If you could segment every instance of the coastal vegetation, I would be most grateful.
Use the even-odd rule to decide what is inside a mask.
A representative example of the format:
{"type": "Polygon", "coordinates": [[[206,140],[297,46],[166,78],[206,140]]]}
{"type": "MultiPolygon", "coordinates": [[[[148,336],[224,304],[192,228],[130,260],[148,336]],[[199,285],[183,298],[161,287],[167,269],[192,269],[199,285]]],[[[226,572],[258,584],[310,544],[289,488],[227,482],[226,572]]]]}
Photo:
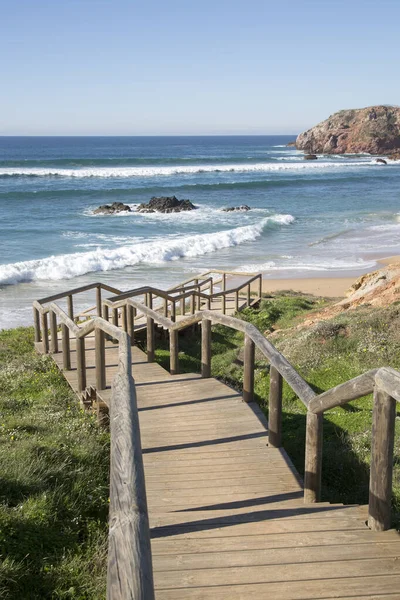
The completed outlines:
{"type": "Polygon", "coordinates": [[[109,434],[98,427],[96,419],[81,409],[68,385],[50,357],[37,355],[33,348],[33,327],[0,331],[0,453],[1,475],[0,500],[0,600],[70,599],[79,600],[105,598],[105,576],[108,526],[109,434]]]}

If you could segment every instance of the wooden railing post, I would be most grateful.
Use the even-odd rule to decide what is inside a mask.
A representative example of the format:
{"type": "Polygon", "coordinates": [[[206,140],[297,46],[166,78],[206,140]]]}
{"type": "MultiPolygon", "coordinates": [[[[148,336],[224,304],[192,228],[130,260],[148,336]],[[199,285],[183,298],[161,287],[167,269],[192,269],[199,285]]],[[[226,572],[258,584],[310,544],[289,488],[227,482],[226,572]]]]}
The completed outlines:
{"type": "Polygon", "coordinates": [[[128,324],[127,311],[127,307],[126,305],[121,308],[121,314],[122,328],[126,333],[128,330],[128,324]]]}
{"type": "Polygon", "coordinates": [[[97,315],[100,317],[102,317],[102,292],[101,287],[99,284],[96,289],[96,299],[97,315]]]}
{"type": "Polygon", "coordinates": [[[185,316],[185,298],[182,298],[180,302],[180,307],[181,315],[185,316]]]}
{"type": "Polygon", "coordinates": [[[134,343],[135,336],[134,327],[134,307],[128,304],[127,307],[127,312],[128,330],[128,334],[130,337],[131,344],[133,347],[134,343]]]}
{"type": "Polygon", "coordinates": [[[282,391],[283,379],[281,375],[275,367],[271,365],[270,370],[269,406],[268,421],[268,426],[269,446],[276,448],[280,448],[282,445],[282,391]]]}
{"type": "Polygon", "coordinates": [[[102,390],[106,388],[106,377],[105,354],[105,336],[103,331],[98,327],[96,327],[95,332],[95,358],[96,380],[96,390],[102,390]]]}
{"type": "Polygon", "coordinates": [[[176,301],[174,300],[172,300],[171,307],[171,321],[176,322],[176,301]]]}
{"type": "Polygon", "coordinates": [[[192,314],[192,316],[195,312],[195,294],[193,293],[190,298],[190,314],[192,314]]]}
{"type": "Polygon", "coordinates": [[[222,312],[224,316],[226,313],[226,296],[224,293],[222,296],[222,312]]]}
{"type": "Polygon", "coordinates": [[[243,386],[243,399],[246,403],[253,402],[254,398],[254,375],[255,353],[255,345],[252,339],[247,335],[245,335],[244,354],[244,363],[243,386]]]}
{"type": "Polygon", "coordinates": [[[260,274],[259,279],[259,298],[261,301],[262,293],[262,277],[260,274]]]}
{"type": "Polygon", "coordinates": [[[54,354],[59,352],[58,351],[58,344],[57,321],[57,317],[55,312],[53,311],[49,311],[50,321],[50,333],[51,337],[50,342],[50,352],[54,354]]]}
{"type": "Polygon", "coordinates": [[[154,362],[155,354],[155,340],[154,321],[151,317],[147,317],[147,358],[148,362],[154,362]]]}
{"type": "Polygon", "coordinates": [[[118,327],[119,323],[119,321],[118,308],[113,308],[112,311],[112,321],[114,326],[118,327]]]}
{"type": "Polygon", "coordinates": [[[211,377],[211,320],[207,319],[203,319],[201,322],[202,345],[201,356],[201,373],[203,378],[207,378],[211,377]]]}
{"type": "Polygon", "coordinates": [[[373,531],[383,531],[389,529],[391,524],[391,509],[394,441],[396,413],[396,400],[379,388],[374,389],[374,401],[372,431],[372,446],[370,476],[368,525],[373,531]]]}
{"type": "Polygon", "coordinates": [[[77,383],[78,391],[81,392],[85,390],[86,386],[86,368],[85,345],[85,338],[76,338],[76,350],[77,372],[77,383]]]}
{"type": "Polygon", "coordinates": [[[102,316],[105,321],[109,322],[109,306],[105,304],[103,306],[102,314],[103,312],[102,316]]]}
{"type": "Polygon", "coordinates": [[[304,503],[310,503],[319,502],[321,493],[322,456],[323,426],[323,414],[315,414],[309,411],[307,412],[306,435],[305,470],[304,483],[304,503]]]}
{"type": "Polygon", "coordinates": [[[165,298],[164,301],[164,316],[167,317],[168,317],[168,298],[165,298]]]}
{"type": "Polygon", "coordinates": [[[73,321],[74,319],[73,299],[73,297],[72,295],[68,295],[67,298],[67,309],[69,318],[73,321]]]}
{"type": "Polygon", "coordinates": [[[235,294],[235,312],[238,312],[239,310],[239,291],[236,291],[235,294]]]}
{"type": "Polygon", "coordinates": [[[42,336],[43,353],[48,355],[49,351],[49,334],[48,330],[47,313],[41,313],[41,323],[42,336]]]}
{"type": "Polygon", "coordinates": [[[63,364],[63,370],[71,370],[70,344],[69,328],[63,322],[61,326],[62,334],[62,342],[63,364]]]}
{"type": "Polygon", "coordinates": [[[226,291],[226,275],[227,274],[223,273],[222,278],[222,291],[226,291]]]}
{"type": "Polygon", "coordinates": [[[179,351],[178,334],[178,330],[169,330],[169,334],[170,356],[170,374],[174,375],[179,373],[179,351]]]}
{"type": "Polygon", "coordinates": [[[39,310],[35,307],[33,307],[33,311],[34,329],[34,338],[35,342],[39,342],[41,341],[40,322],[40,315],[39,310]]]}
{"type": "Polygon", "coordinates": [[[247,306],[250,306],[251,302],[251,286],[252,285],[248,284],[247,291],[247,306]]]}

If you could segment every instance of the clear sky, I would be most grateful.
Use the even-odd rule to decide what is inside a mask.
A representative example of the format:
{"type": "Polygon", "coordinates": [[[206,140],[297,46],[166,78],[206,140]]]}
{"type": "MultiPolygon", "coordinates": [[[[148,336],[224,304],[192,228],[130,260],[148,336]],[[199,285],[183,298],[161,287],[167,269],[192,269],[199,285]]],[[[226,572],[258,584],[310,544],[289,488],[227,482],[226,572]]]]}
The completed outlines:
{"type": "Polygon", "coordinates": [[[41,0],[0,0],[0,135],[96,135],[255,134],[298,133],[340,109],[361,107],[373,104],[400,104],[400,0],[41,0]]]}

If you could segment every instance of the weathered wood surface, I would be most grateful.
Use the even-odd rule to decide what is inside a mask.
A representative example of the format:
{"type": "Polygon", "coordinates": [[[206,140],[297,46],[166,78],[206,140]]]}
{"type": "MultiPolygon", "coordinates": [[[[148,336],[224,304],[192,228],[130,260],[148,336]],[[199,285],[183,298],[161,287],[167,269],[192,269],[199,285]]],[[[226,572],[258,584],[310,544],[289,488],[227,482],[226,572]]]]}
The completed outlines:
{"type": "MultiPolygon", "coordinates": [[[[267,424],[263,413],[255,403],[244,403],[240,394],[215,379],[192,374],[171,375],[155,363],[148,363],[145,353],[132,346],[132,372],[135,379],[151,532],[156,600],[241,600],[269,598],[283,600],[334,598],[400,599],[400,537],[392,530],[376,533],[366,527],[367,508],[319,503],[303,504],[303,483],[283,449],[268,446],[267,424]]],[[[117,371],[119,346],[105,339],[106,382],[111,382],[117,371]]],[[[87,385],[95,385],[95,336],[91,333],[86,339],[87,385]]],[[[73,389],[77,390],[76,341],[71,335],[71,371],[64,372],[73,389]]],[[[318,456],[311,454],[307,462],[314,481],[320,477],[318,456]]],[[[317,435],[321,417],[310,413],[310,426],[317,435]]],[[[111,389],[99,390],[100,399],[108,404],[111,400],[111,389]]],[[[53,357],[62,369],[63,357],[61,351],[53,357]]]]}

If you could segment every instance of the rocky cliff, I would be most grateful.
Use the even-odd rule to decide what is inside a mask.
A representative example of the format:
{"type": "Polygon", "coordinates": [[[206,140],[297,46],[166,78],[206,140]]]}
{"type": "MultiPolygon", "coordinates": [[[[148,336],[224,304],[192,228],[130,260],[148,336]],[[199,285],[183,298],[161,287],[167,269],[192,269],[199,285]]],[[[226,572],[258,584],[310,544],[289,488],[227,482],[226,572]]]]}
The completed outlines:
{"type": "Polygon", "coordinates": [[[337,112],[324,121],[297,136],[296,148],[311,153],[322,153],[335,154],[367,152],[373,154],[382,154],[389,155],[393,153],[398,154],[400,150],[400,107],[381,105],[361,109],[345,110],[337,112]]]}

